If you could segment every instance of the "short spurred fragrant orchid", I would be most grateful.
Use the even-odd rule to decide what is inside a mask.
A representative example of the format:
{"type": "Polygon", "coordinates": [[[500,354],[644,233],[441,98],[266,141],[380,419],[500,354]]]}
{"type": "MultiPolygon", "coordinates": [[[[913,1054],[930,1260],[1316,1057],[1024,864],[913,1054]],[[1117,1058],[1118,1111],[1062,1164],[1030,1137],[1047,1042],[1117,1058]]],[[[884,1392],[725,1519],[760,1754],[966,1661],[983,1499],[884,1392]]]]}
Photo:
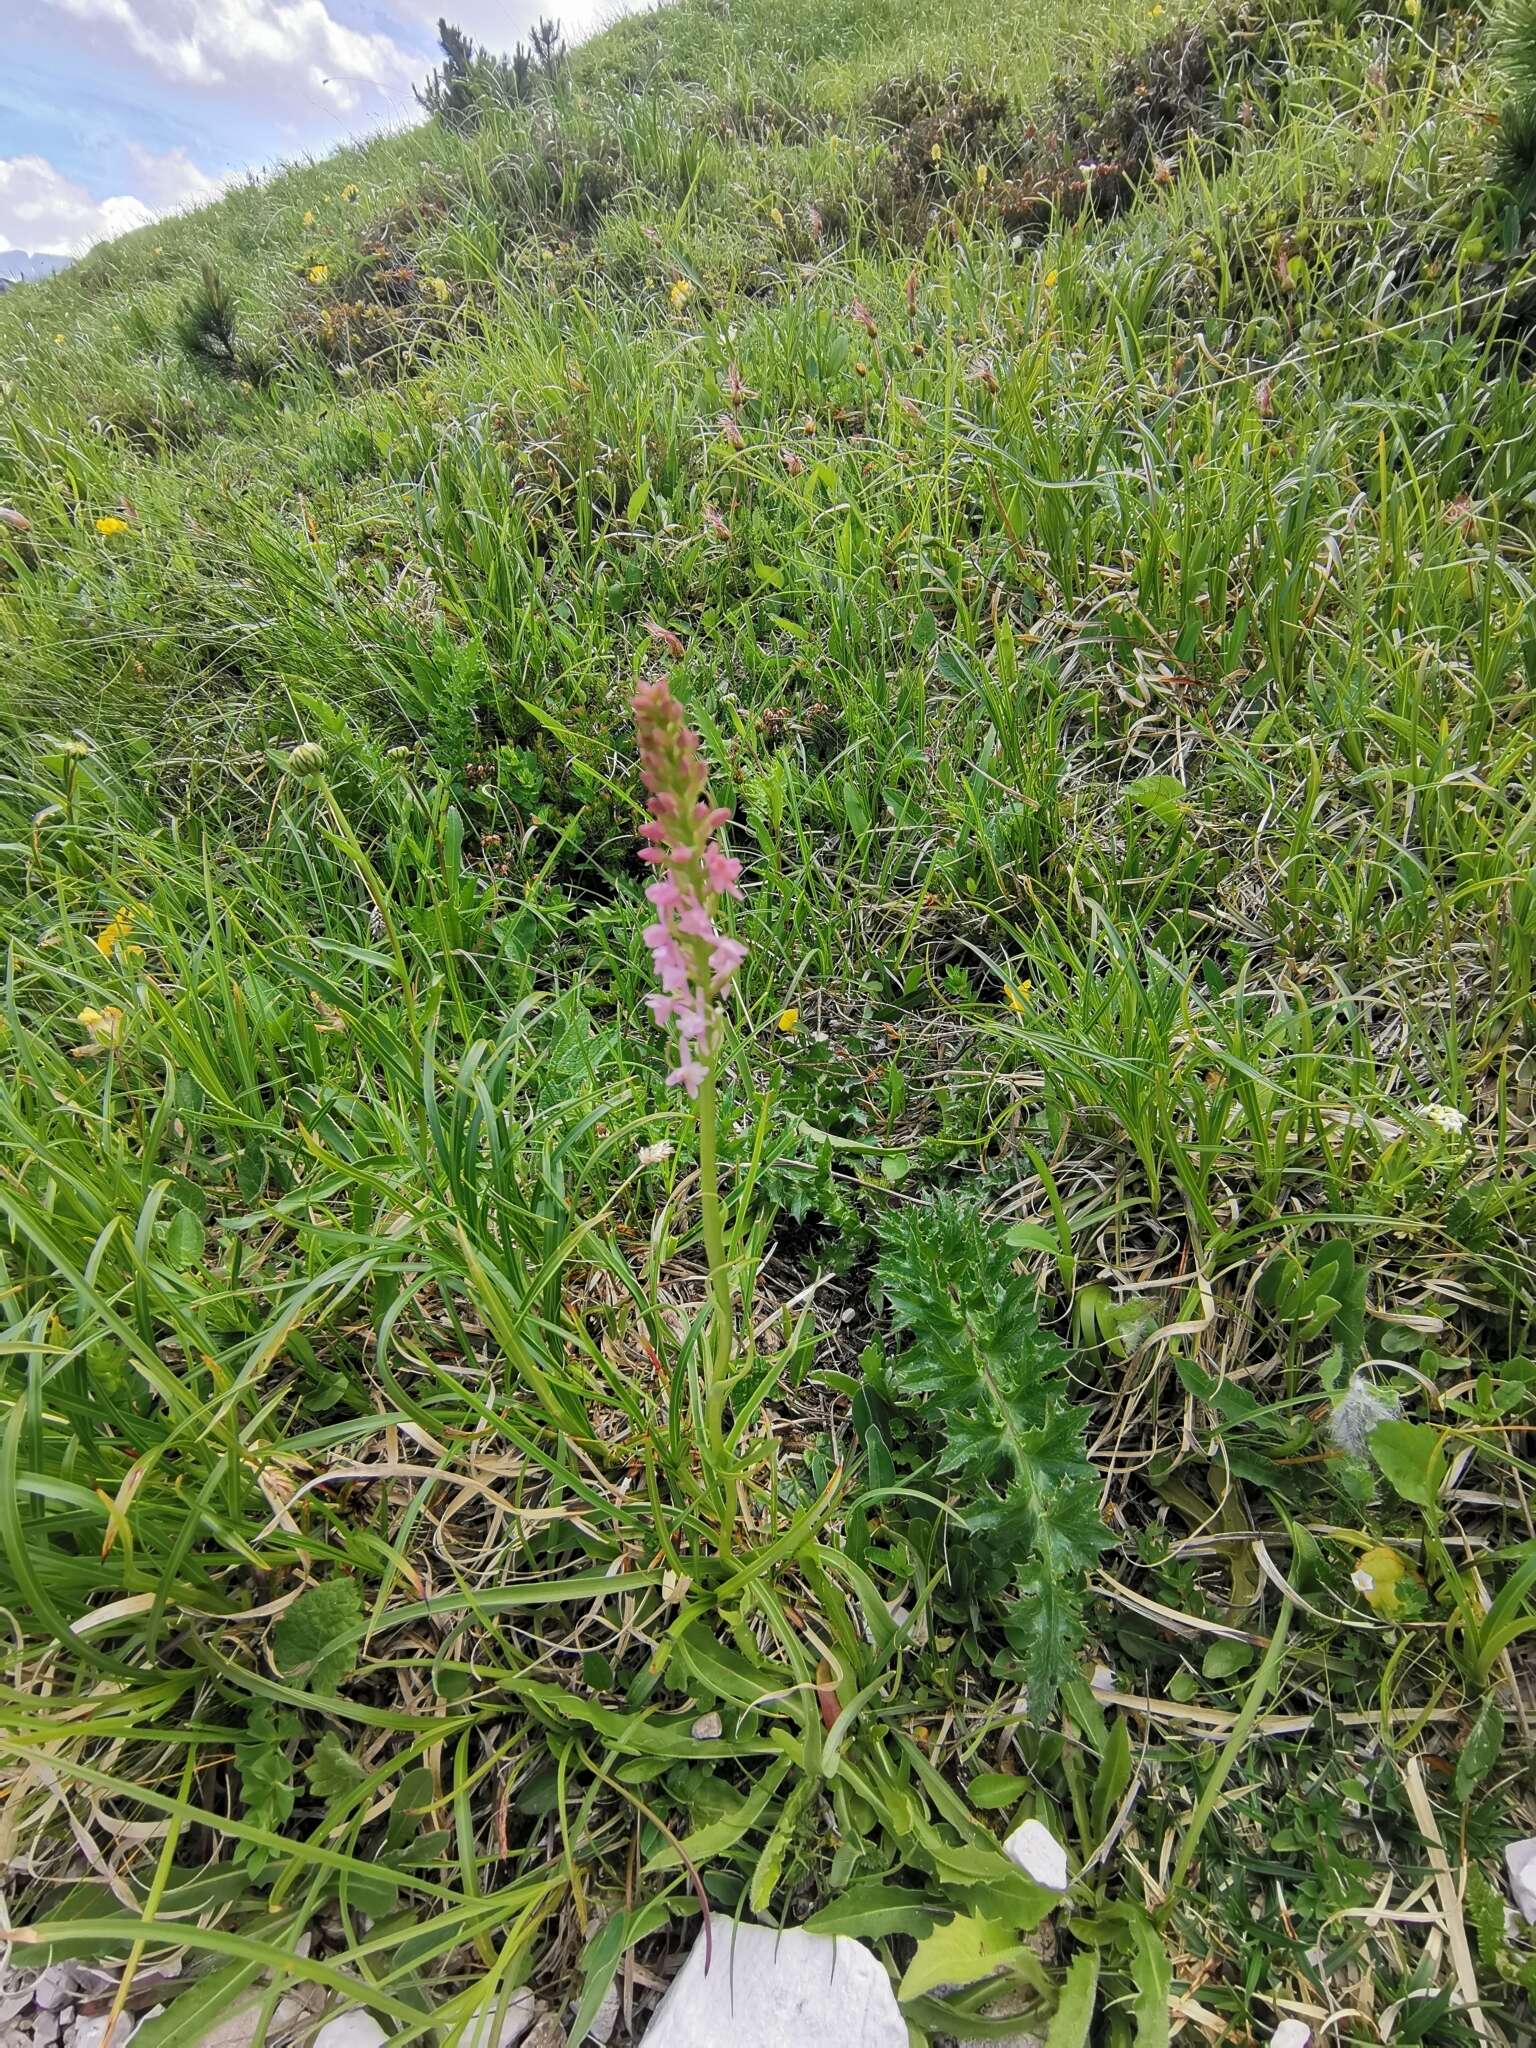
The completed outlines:
{"type": "Polygon", "coordinates": [[[657,872],[646,892],[657,916],[644,934],[661,988],[646,998],[656,1022],[677,1034],[677,1063],[667,1078],[696,1098],[719,1051],[723,1032],[721,996],[743,959],[747,948],[717,928],[714,911],[724,897],[739,898],[740,862],[723,851],[715,837],[730,812],[708,801],[707,774],[697,735],[687,725],[682,708],[665,678],[641,686],[633,700],[649,819],[641,829],[641,859],[657,872]]]}

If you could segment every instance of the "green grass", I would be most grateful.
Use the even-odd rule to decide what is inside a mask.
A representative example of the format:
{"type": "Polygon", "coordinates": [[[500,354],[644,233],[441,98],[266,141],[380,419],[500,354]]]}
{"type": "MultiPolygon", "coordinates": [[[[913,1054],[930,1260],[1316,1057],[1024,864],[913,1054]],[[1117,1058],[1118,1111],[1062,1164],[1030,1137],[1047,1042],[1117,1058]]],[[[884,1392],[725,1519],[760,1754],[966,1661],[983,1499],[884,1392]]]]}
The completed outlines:
{"type": "Polygon", "coordinates": [[[1029,149],[1071,106],[1131,120],[1163,8],[682,2],[589,44],[555,97],[461,137],[422,126],[129,236],[0,304],[0,496],[30,527],[1,530],[0,1569],[4,1830],[19,1958],[113,1954],[134,1984],[175,1951],[212,2008],[305,1982],[442,2041],[496,1990],[530,1982],[581,2038],[611,1980],[631,2039],[708,1906],[860,1934],[890,1963],[916,2042],[985,2039],[998,1992],[1065,2048],[1096,1956],[1095,2042],[1264,2039],[1288,2015],[1341,2042],[1522,2039],[1536,1970],[1492,1899],[1504,1843],[1536,1831],[1530,1756],[1533,848],[1533,274],[1518,210],[1497,184],[1500,60],[1479,13],[1349,5],[1221,21],[1198,119],[1113,219],[1007,216],[1029,149]],[[907,1409],[881,1250],[920,1239],[954,1196],[1038,1286],[1108,1524],[1060,1702],[1033,1713],[946,1442],[971,1415],[907,1409]],[[722,1114],[729,1267],[741,1297],[728,1444],[705,1427],[708,1295],[693,1127],[647,1017],[630,691],[669,661],[646,623],[668,629],[748,883],[722,1114]],[[1031,1814],[1069,1844],[1075,1883],[1055,1912],[999,1855],[1001,1835],[1031,1814]],[[177,340],[206,264],[229,292],[245,360],[219,367],[177,340]],[[997,1973],[953,1987],[958,1919],[983,1921],[997,1973]],[[931,110],[896,126],[881,89],[922,74],[931,110]]]}

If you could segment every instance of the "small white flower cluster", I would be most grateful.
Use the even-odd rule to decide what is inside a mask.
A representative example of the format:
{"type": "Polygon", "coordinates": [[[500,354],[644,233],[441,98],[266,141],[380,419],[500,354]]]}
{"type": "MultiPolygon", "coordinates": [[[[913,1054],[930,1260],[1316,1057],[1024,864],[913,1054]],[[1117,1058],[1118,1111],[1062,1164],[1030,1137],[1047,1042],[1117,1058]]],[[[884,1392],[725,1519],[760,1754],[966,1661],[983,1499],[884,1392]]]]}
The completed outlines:
{"type": "Polygon", "coordinates": [[[1425,1120],[1449,1137],[1459,1137],[1464,1134],[1468,1120],[1463,1113],[1447,1103],[1435,1101],[1419,1105],[1420,1113],[1425,1120]]]}

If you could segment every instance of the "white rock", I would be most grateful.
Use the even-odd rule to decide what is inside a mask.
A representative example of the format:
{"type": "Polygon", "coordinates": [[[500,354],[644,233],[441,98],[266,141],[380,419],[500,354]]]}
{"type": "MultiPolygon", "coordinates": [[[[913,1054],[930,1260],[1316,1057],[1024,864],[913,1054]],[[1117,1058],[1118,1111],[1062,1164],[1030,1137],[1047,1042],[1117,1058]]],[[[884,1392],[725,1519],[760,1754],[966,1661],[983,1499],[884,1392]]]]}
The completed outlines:
{"type": "Polygon", "coordinates": [[[315,2037],[314,2048],[382,2048],[387,2039],[386,2032],[372,2015],[361,2009],[350,2009],[337,2014],[322,2026],[315,2037]]]}
{"type": "Polygon", "coordinates": [[[1270,2038],[1269,2048],[1307,2048],[1311,2038],[1311,2030],[1306,2024],[1295,2018],[1284,2018],[1277,2024],[1270,2038]]]}
{"type": "Polygon", "coordinates": [[[1510,1843],[1506,1850],[1506,1866],[1510,1888],[1519,1911],[1528,1924],[1536,1924],[1536,1838],[1527,1838],[1510,1843]]]}
{"type": "MultiPolygon", "coordinates": [[[[495,1993],[485,2001],[457,2035],[458,2048],[515,2048],[533,2024],[538,2012],[534,1995],[524,1988],[510,1994],[495,1993]]],[[[449,2032],[444,2036],[452,2048],[455,2037],[449,2032]]]]}
{"type": "Polygon", "coordinates": [[[907,2048],[908,2033],[886,1971],[872,1951],[850,1938],[815,1935],[798,1929],[782,1932],[715,1914],[710,1925],[711,1957],[706,1967],[706,1933],[701,1930],[686,1961],[656,2011],[642,2040],[646,2048],[787,2048],[907,2048]]]}
{"type": "Polygon", "coordinates": [[[32,2034],[33,2048],[54,2048],[59,2039],[61,2030],[57,2014],[41,2011],[34,2016],[32,2034]]]}
{"type": "Polygon", "coordinates": [[[1009,1835],[1003,1845],[1005,1854],[1019,1869],[1043,1887],[1065,1893],[1069,1883],[1066,1849],[1040,1821],[1032,1818],[1025,1821],[1009,1835]]]}

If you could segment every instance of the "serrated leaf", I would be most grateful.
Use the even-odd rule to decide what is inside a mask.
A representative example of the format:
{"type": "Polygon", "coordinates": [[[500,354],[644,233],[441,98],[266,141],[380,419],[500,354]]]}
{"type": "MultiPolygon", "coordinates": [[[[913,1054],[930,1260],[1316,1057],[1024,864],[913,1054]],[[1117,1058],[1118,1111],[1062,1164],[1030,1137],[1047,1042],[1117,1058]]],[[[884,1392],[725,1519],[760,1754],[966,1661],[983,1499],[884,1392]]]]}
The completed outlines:
{"type": "Polygon", "coordinates": [[[273,1632],[273,1658],[282,1677],[318,1693],[333,1692],[357,1662],[358,1646],[353,1638],[362,1621],[362,1601],[353,1581],[338,1577],[306,1589],[280,1618],[273,1632]]]}
{"type": "Polygon", "coordinates": [[[1001,1603],[1004,1630],[1018,1655],[1032,1714],[1046,1715],[1060,1686],[1074,1671],[1074,1653],[1082,1637],[1083,1573],[1110,1540],[1097,1510],[1097,1479],[1085,1453],[1081,1420],[1065,1399],[1065,1349],[1039,1322],[1037,1289],[1015,1266],[1005,1235],[985,1222],[975,1204],[944,1197],[892,1217],[884,1227],[879,1275],[897,1329],[909,1342],[883,1369],[882,1388],[894,1407],[905,1408],[915,1435],[932,1443],[938,1476],[951,1482],[963,1524],[976,1540],[955,1552],[968,1597],[1001,1603]]]}
{"type": "Polygon", "coordinates": [[[327,1800],[351,1791],[367,1777],[364,1767],[348,1752],[336,1731],[330,1730],[323,1735],[304,1771],[314,1797],[327,1800]]]}

